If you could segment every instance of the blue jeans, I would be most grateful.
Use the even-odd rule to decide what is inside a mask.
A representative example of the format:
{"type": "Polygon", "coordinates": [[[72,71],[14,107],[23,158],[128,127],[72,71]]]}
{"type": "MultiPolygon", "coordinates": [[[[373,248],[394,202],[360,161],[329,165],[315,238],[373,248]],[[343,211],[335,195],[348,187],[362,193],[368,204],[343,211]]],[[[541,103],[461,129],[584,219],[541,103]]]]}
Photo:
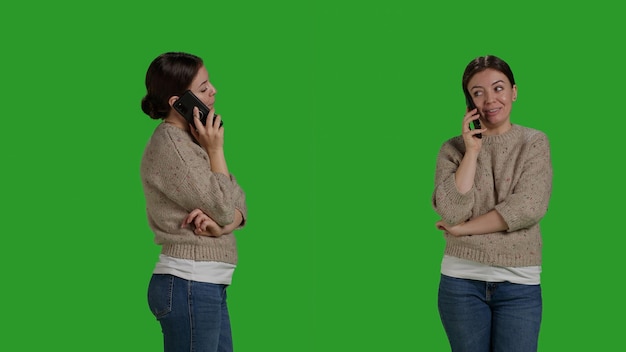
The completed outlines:
{"type": "Polygon", "coordinates": [[[507,282],[488,282],[454,278],[441,275],[438,300],[439,313],[453,352],[524,352],[537,351],[538,338],[542,314],[542,301],[540,285],[524,285],[507,282]]]}
{"type": "Polygon", "coordinates": [[[148,301],[150,309],[160,323],[164,339],[164,352],[180,351],[211,352],[233,352],[230,322],[226,301],[226,285],[212,284],[186,280],[172,275],[153,274],[148,289],[148,301]]]}

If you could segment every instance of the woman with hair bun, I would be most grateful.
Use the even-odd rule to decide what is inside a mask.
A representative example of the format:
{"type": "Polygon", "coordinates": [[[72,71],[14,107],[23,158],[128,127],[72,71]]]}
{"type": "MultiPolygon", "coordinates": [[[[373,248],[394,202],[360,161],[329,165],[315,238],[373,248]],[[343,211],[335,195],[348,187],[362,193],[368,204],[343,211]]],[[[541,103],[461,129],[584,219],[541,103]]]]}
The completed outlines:
{"type": "Polygon", "coordinates": [[[148,287],[148,301],[150,309],[160,323],[164,341],[164,351],[200,351],[225,352],[232,351],[231,325],[226,300],[226,289],[230,285],[238,259],[234,232],[246,223],[247,211],[244,193],[233,175],[229,173],[224,154],[224,128],[221,123],[221,116],[217,115],[214,121],[208,120],[206,126],[201,123],[198,107],[193,107],[194,121],[193,127],[173,108],[174,104],[188,89],[207,106],[213,116],[216,91],[201,58],[191,54],[170,52],[158,56],[149,66],[145,81],[147,92],[141,103],[142,111],[152,118],[163,120],[156,128],[145,149],[140,168],[149,225],[154,234],[155,242],[161,246],[161,252],[148,287]]]}

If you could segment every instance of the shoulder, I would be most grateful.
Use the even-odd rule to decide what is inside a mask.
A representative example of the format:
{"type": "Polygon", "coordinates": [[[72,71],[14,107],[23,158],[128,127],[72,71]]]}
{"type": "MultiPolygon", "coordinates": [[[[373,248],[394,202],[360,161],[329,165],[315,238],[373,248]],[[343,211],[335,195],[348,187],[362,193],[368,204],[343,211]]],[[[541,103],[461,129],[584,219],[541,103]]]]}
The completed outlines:
{"type": "Polygon", "coordinates": [[[529,158],[550,156],[550,144],[547,135],[542,131],[535,129],[527,127],[522,126],[518,126],[521,132],[520,144],[521,152],[528,156],[529,158]]]}
{"type": "Polygon", "coordinates": [[[162,122],[154,131],[148,143],[144,152],[144,158],[150,158],[153,162],[170,163],[174,160],[179,160],[185,163],[202,155],[202,148],[197,145],[189,133],[174,126],[162,122]]]}
{"type": "Polygon", "coordinates": [[[193,150],[195,146],[197,146],[193,139],[189,133],[179,128],[166,123],[161,123],[155,130],[152,135],[148,144],[148,148],[153,149],[169,149],[181,152],[185,150],[193,150]]]}
{"type": "Polygon", "coordinates": [[[540,130],[524,126],[519,125],[515,125],[520,131],[520,135],[524,143],[533,143],[538,141],[542,141],[548,144],[548,138],[545,132],[540,130]]]}
{"type": "Polygon", "coordinates": [[[462,136],[456,136],[447,140],[442,144],[440,149],[440,153],[447,153],[445,154],[454,153],[459,153],[463,154],[465,151],[465,145],[462,136]]]}
{"type": "Polygon", "coordinates": [[[165,143],[174,143],[178,142],[191,140],[189,134],[179,128],[178,128],[167,123],[162,123],[158,125],[153,133],[152,138],[158,142],[165,143]]]}

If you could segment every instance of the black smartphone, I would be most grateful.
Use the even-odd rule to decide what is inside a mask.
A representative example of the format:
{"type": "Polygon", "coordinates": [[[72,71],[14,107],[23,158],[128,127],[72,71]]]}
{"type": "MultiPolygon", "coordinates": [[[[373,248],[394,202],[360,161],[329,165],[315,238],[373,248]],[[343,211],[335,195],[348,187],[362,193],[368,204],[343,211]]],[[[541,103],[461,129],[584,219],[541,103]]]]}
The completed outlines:
{"type": "MultiPolygon", "coordinates": [[[[476,108],[476,107],[471,96],[470,95],[466,95],[466,103],[469,111],[470,111],[476,108]]],[[[473,128],[476,129],[480,129],[482,128],[479,119],[477,119],[472,121],[473,128]]],[[[482,135],[483,134],[479,133],[475,135],[478,138],[482,138],[482,135]]]]}
{"type": "MultiPolygon", "coordinates": [[[[179,99],[174,102],[173,107],[177,111],[193,126],[195,125],[193,119],[193,110],[194,106],[198,107],[199,113],[199,117],[202,124],[206,126],[207,118],[210,112],[209,108],[195,95],[188,89],[179,99]]],[[[215,121],[216,115],[215,113],[213,116],[213,122],[215,121]]],[[[223,121],[221,121],[219,126],[223,126],[223,121]]]]}

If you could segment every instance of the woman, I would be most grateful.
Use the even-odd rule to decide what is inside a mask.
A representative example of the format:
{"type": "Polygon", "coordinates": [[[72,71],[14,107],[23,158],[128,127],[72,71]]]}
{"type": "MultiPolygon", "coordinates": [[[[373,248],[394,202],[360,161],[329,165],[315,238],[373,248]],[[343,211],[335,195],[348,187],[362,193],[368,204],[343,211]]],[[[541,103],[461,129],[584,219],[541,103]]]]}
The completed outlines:
{"type": "Polygon", "coordinates": [[[466,112],[462,122],[462,135],[451,139],[444,143],[438,155],[432,206],[441,217],[435,226],[443,231],[446,243],[441,269],[438,303],[441,319],[453,351],[507,351],[536,351],[542,312],[542,303],[540,283],[542,244],[539,222],[546,213],[551,192],[552,174],[549,143],[545,134],[537,130],[510,123],[510,113],[518,92],[509,64],[494,56],[484,56],[472,60],[466,68],[462,80],[463,92],[477,107],[466,112]],[[478,118],[483,128],[470,129],[470,123],[478,118]]]}
{"type": "Polygon", "coordinates": [[[151,310],[161,324],[165,351],[232,351],[230,320],[226,303],[226,287],[230,285],[237,260],[237,251],[233,231],[244,226],[247,212],[244,193],[233,176],[229,174],[223,150],[224,132],[219,115],[205,126],[200,121],[197,107],[193,107],[194,119],[193,128],[172,106],[186,90],[191,90],[210,110],[213,116],[216,89],[210,82],[207,70],[199,57],[184,53],[165,53],[156,58],[149,67],[146,76],[147,95],[142,99],[142,110],[153,119],[162,119],[146,146],[141,165],[141,176],[146,202],[148,222],[155,236],[155,241],[162,249],[148,288],[148,301],[151,310]]]}

